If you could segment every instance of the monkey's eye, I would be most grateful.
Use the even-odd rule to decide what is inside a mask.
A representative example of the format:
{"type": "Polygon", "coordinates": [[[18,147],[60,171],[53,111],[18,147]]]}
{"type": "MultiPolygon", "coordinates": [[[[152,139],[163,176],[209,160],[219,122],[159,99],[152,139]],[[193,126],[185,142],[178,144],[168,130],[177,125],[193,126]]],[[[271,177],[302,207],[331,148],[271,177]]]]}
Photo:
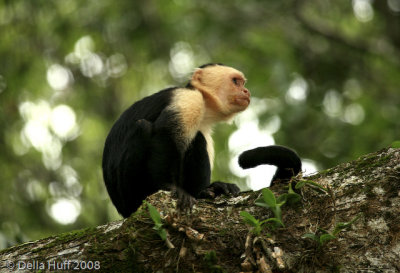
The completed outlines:
{"type": "Polygon", "coordinates": [[[238,86],[239,84],[239,79],[237,78],[232,78],[232,82],[236,85],[238,86]]]}

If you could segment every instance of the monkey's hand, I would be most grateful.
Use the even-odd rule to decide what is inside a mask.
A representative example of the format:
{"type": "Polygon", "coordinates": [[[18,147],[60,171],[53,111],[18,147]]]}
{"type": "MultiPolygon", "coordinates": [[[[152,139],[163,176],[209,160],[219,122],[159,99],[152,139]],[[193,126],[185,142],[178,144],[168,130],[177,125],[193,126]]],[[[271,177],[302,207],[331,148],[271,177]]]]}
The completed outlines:
{"type": "Polygon", "coordinates": [[[177,208],[182,211],[186,211],[187,210],[192,211],[193,206],[197,203],[196,199],[184,190],[178,187],[173,187],[172,192],[172,196],[178,199],[177,208]]]}
{"type": "Polygon", "coordinates": [[[223,194],[226,195],[237,195],[240,191],[239,187],[238,187],[234,184],[221,182],[217,181],[219,182],[214,182],[199,194],[199,198],[215,198],[215,197],[223,194]]]}

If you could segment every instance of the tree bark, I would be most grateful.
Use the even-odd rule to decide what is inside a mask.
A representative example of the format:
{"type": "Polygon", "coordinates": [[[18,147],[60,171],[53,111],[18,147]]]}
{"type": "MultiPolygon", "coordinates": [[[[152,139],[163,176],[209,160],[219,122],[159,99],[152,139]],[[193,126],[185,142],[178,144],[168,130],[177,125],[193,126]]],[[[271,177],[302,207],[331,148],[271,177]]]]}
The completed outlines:
{"type": "MultiPolygon", "coordinates": [[[[160,212],[163,224],[159,231],[163,229],[167,232],[167,239],[163,240],[153,228],[155,224],[149,215],[147,205],[143,205],[137,212],[127,219],[92,228],[66,233],[0,251],[0,272],[48,272],[57,271],[72,272],[78,269],[84,272],[289,272],[400,272],[400,149],[388,148],[306,178],[297,177],[290,182],[293,189],[299,181],[309,181],[297,191],[302,200],[294,204],[281,206],[284,228],[264,228],[256,235],[239,214],[245,210],[260,221],[274,217],[270,209],[256,205],[254,201],[260,197],[260,192],[245,192],[234,198],[219,197],[214,200],[199,200],[191,213],[177,213],[176,202],[168,192],[161,191],[146,199],[160,212]]],[[[280,183],[271,188],[276,197],[288,192],[288,184],[280,183]]]]}

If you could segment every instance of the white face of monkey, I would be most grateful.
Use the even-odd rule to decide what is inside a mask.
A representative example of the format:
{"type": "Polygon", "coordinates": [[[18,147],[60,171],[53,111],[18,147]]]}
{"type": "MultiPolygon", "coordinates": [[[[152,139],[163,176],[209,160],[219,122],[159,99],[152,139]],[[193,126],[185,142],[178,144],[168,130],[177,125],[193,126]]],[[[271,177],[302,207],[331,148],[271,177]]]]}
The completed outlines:
{"type": "Polygon", "coordinates": [[[246,79],[242,72],[230,67],[224,66],[216,65],[214,66],[209,66],[195,71],[192,78],[191,84],[202,93],[208,103],[210,108],[215,112],[219,113],[227,117],[244,110],[247,108],[250,102],[250,91],[245,87],[246,79]]]}

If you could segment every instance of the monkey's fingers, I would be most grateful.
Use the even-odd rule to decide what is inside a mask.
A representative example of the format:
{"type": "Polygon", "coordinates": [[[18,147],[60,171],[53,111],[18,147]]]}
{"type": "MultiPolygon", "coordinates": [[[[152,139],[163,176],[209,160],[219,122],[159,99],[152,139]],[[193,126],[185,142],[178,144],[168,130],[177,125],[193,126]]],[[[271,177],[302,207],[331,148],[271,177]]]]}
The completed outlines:
{"type": "Polygon", "coordinates": [[[191,211],[193,207],[197,202],[197,200],[192,196],[182,189],[178,187],[173,187],[171,195],[178,200],[177,204],[177,208],[181,211],[183,211],[187,210],[191,211]]]}
{"type": "Polygon", "coordinates": [[[223,194],[226,195],[234,195],[238,194],[241,190],[234,184],[221,182],[217,181],[219,182],[214,182],[207,188],[201,192],[200,197],[203,198],[215,198],[215,197],[223,194]]]}
{"type": "Polygon", "coordinates": [[[187,211],[191,212],[193,207],[197,202],[197,201],[195,198],[188,194],[185,194],[178,198],[177,208],[181,211],[187,211]]]}

